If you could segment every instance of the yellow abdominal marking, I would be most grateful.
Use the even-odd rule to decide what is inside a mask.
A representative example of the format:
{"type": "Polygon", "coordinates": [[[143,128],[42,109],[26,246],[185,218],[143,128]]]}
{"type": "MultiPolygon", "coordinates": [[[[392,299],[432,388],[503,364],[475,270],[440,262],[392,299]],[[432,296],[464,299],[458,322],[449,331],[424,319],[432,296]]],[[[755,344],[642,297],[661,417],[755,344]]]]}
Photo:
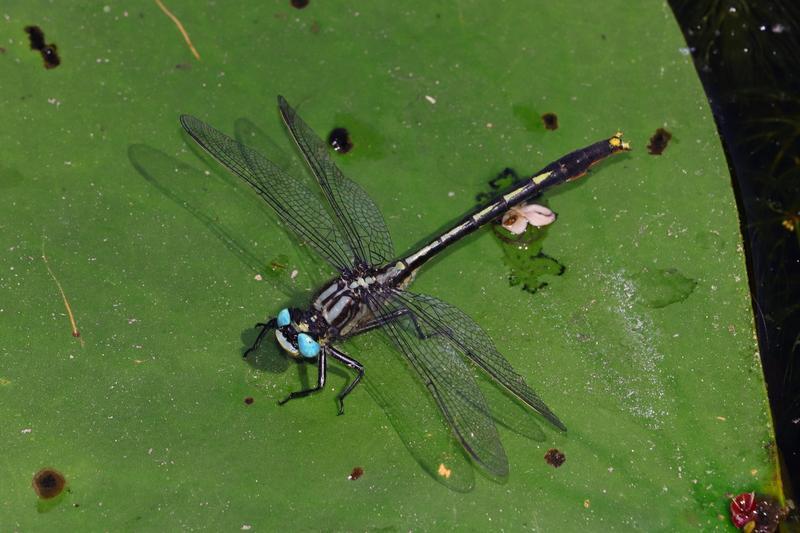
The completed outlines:
{"type": "Polygon", "coordinates": [[[518,197],[522,195],[526,194],[527,191],[523,188],[520,187],[508,194],[503,197],[506,202],[509,203],[513,201],[518,197]]]}
{"type": "Polygon", "coordinates": [[[537,185],[541,183],[549,177],[552,173],[552,171],[548,171],[548,172],[535,176],[531,179],[532,182],[537,185]]]}
{"type": "Polygon", "coordinates": [[[484,215],[488,213],[492,210],[492,206],[488,206],[490,207],[485,208],[471,217],[475,221],[476,221],[480,220],[484,215]]]}

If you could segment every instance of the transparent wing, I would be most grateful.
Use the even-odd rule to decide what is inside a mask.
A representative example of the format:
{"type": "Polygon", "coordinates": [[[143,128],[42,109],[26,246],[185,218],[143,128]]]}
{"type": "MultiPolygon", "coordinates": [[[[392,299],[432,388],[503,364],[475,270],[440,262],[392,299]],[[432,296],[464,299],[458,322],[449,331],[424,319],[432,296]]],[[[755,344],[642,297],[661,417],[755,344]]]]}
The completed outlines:
{"type": "Polygon", "coordinates": [[[392,241],[384,220],[378,208],[362,188],[344,176],[331,159],[328,147],[299,116],[283,97],[279,95],[278,100],[282,116],[291,134],[319,183],[348,242],[356,257],[362,264],[381,265],[394,258],[392,241]]]}
{"type": "Polygon", "coordinates": [[[414,314],[424,334],[445,337],[451,342],[465,355],[497,382],[502,385],[521,400],[561,430],[567,430],[561,421],[526,383],[523,377],[516,372],[508,361],[498,352],[489,335],[484,332],[480,326],[461,310],[434,297],[395,289],[395,299],[414,314]]]}
{"type": "MultiPolygon", "coordinates": [[[[491,473],[497,476],[506,476],[508,472],[508,462],[487,404],[470,371],[449,339],[443,336],[420,338],[410,317],[406,315],[387,321],[380,329],[406,358],[419,375],[433,396],[454,433],[471,456],[491,473]]],[[[389,317],[400,308],[394,303],[371,297],[368,302],[375,317],[389,317]]]]}
{"type": "Polygon", "coordinates": [[[218,161],[253,187],[264,200],[274,209],[280,220],[293,230],[303,242],[307,243],[332,265],[342,271],[350,270],[354,264],[354,254],[348,241],[343,237],[319,198],[299,181],[291,176],[260,154],[194,117],[183,114],[180,118],[181,124],[191,137],[218,161]]]}

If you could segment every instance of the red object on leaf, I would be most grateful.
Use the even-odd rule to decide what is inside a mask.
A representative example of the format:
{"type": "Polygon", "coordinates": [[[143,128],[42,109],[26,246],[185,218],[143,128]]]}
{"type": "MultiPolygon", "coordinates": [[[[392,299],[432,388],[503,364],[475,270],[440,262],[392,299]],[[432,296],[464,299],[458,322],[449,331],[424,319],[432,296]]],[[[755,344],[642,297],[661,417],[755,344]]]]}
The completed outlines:
{"type": "Polygon", "coordinates": [[[741,529],[748,523],[756,520],[757,515],[756,506],[756,500],[754,492],[740,494],[732,498],[730,505],[730,512],[732,521],[737,528],[741,529]]]}

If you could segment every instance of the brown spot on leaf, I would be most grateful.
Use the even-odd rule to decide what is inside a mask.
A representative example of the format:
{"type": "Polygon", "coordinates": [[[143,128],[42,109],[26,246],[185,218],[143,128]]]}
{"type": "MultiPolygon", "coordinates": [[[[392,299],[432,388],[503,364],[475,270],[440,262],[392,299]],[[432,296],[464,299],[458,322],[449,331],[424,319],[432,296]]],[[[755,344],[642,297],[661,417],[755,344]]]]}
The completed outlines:
{"type": "Polygon", "coordinates": [[[647,146],[648,152],[652,155],[661,155],[667,147],[672,137],[671,133],[663,128],[658,128],[651,138],[649,143],[647,146]]]}
{"type": "Polygon", "coordinates": [[[46,69],[51,69],[57,67],[60,63],[60,58],[57,52],[57,47],[55,43],[46,44],[44,33],[38,26],[26,26],[24,29],[29,36],[30,47],[32,50],[39,51],[44,61],[44,65],[46,69]]]}
{"type": "Polygon", "coordinates": [[[51,499],[59,495],[63,490],[66,484],[66,479],[61,473],[54,469],[50,468],[44,468],[35,474],[32,481],[32,487],[40,498],[45,499],[51,499]]]}
{"type": "Polygon", "coordinates": [[[558,123],[558,116],[554,113],[545,113],[541,116],[545,129],[550,130],[557,130],[559,126],[558,123]]]}
{"type": "Polygon", "coordinates": [[[29,36],[30,48],[33,50],[40,51],[44,48],[45,44],[45,40],[43,31],[37,26],[26,26],[24,29],[29,36]]]}
{"type": "Polygon", "coordinates": [[[336,127],[328,134],[328,142],[333,149],[339,153],[344,154],[349,152],[353,148],[353,144],[350,138],[349,132],[346,128],[336,127]]]}
{"type": "Polygon", "coordinates": [[[553,449],[548,450],[544,457],[547,463],[556,468],[560,467],[564,463],[566,459],[565,455],[557,449],[553,448],[553,449]]]}

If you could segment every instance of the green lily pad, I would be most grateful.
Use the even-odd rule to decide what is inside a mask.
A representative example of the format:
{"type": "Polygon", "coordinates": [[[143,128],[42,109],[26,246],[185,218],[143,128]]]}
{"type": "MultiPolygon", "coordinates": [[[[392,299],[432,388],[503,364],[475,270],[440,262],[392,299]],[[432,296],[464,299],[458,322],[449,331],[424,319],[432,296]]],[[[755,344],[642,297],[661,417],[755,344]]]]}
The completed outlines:
{"type": "Polygon", "coordinates": [[[0,402],[3,481],[0,485],[0,530],[277,530],[457,529],[648,530],[729,529],[729,495],[754,490],[780,496],[780,477],[753,325],[737,212],[724,154],[684,41],[665,3],[632,9],[627,2],[387,3],[312,2],[300,11],[285,0],[268,5],[166,1],[202,58],[197,61],[174,23],[154,4],[11,2],[4,4],[0,56],[1,144],[0,275],[0,402]],[[345,369],[333,368],[325,392],[278,407],[275,400],[315,379],[314,369],[280,358],[272,346],[250,362],[240,357],[258,333],[251,327],[287,305],[304,305],[329,273],[307,249],[297,246],[257,197],[189,143],[176,118],[188,112],[230,134],[249,131],[242,118],[293,154],[275,110],[275,96],[282,93],[323,138],[334,127],[350,128],[354,149],[337,160],[345,173],[364,187],[383,211],[399,254],[425,241],[469,210],[489,179],[508,167],[525,176],[571,150],[623,130],[635,151],[603,163],[584,178],[546,195],[558,219],[541,241],[542,251],[567,269],[533,294],[509,285],[509,268],[490,231],[480,231],[449,250],[422,271],[413,287],[466,310],[570,429],[561,434],[484,382],[511,466],[507,479],[491,479],[471,463],[453,439],[423,386],[378,335],[342,346],[367,367],[366,383],[349,397],[345,416],[336,416],[335,395],[352,377],[345,369]],[[30,482],[43,467],[63,473],[67,488],[53,503],[41,504],[30,482]],[[48,70],[23,29],[34,23],[57,48],[61,63],[48,70]],[[645,146],[659,127],[674,136],[661,156],[650,156],[645,146]],[[557,114],[558,130],[548,130],[536,120],[539,113],[557,114]],[[544,459],[555,449],[566,459],[557,469],[544,459]]]}

